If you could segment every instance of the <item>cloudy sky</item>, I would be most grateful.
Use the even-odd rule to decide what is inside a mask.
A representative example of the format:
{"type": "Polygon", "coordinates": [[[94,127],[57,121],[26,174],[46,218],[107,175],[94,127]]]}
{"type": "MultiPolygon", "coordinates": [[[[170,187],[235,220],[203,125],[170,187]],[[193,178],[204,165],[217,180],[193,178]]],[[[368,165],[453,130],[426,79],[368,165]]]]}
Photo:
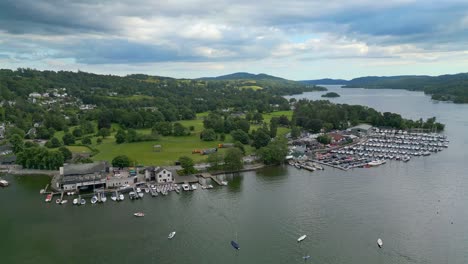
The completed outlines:
{"type": "Polygon", "coordinates": [[[136,73],[188,78],[219,75],[241,71],[270,74],[296,80],[330,77],[335,78],[349,78],[371,75],[427,74],[434,75],[449,73],[468,72],[468,1],[398,0],[381,1],[369,0],[235,0],[188,0],[184,1],[155,0],[0,0],[0,68],[10,68],[27,67],[41,69],[83,71],[121,75],[136,73]]]}

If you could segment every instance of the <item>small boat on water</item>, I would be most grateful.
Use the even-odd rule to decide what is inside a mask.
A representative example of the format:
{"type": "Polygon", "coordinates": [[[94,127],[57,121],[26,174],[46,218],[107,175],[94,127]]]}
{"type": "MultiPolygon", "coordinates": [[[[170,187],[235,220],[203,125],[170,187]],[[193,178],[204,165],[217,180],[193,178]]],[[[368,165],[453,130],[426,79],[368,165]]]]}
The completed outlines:
{"type": "Polygon", "coordinates": [[[305,261],[309,259],[310,257],[310,255],[305,255],[307,256],[303,256],[303,258],[305,261]]]}
{"type": "Polygon", "coordinates": [[[174,231],[170,233],[169,232],[168,239],[172,239],[175,235],[177,233],[174,231]]]}
{"type": "Polygon", "coordinates": [[[62,205],[67,203],[69,201],[67,200],[63,200],[59,203],[62,205]]]}
{"type": "Polygon", "coordinates": [[[234,249],[239,250],[240,250],[240,247],[238,243],[232,240],[231,243],[231,245],[234,249]]]}
{"type": "Polygon", "coordinates": [[[61,203],[61,199],[56,199],[56,204],[60,204],[61,203]]]}
{"type": "Polygon", "coordinates": [[[307,236],[308,235],[304,235],[300,236],[297,240],[297,242],[300,242],[304,240],[307,236]]]}
{"type": "Polygon", "coordinates": [[[131,200],[135,199],[139,198],[138,197],[135,192],[133,192],[133,191],[129,193],[129,197],[131,200]]]}
{"type": "Polygon", "coordinates": [[[212,189],[213,187],[213,185],[209,184],[207,187],[207,189],[212,189]]]}
{"type": "Polygon", "coordinates": [[[136,188],[136,192],[139,193],[141,192],[141,189],[140,188],[136,188]]]}
{"type": "Polygon", "coordinates": [[[101,202],[105,203],[107,200],[107,198],[104,192],[101,194],[101,202]]]}
{"type": "Polygon", "coordinates": [[[52,194],[48,194],[46,197],[45,202],[51,202],[52,198],[52,194]]]}
{"type": "Polygon", "coordinates": [[[41,189],[40,192],[40,194],[43,194],[45,191],[45,189],[41,189]]]}
{"type": "Polygon", "coordinates": [[[226,181],[221,181],[221,184],[225,186],[229,185],[228,184],[228,182],[226,181]]]}
{"type": "Polygon", "coordinates": [[[86,200],[85,199],[81,199],[80,201],[80,205],[85,205],[86,204],[86,200]]]}
{"type": "Polygon", "coordinates": [[[192,190],[197,190],[197,188],[196,184],[192,184],[191,186],[192,190]]]}
{"type": "Polygon", "coordinates": [[[1,187],[5,187],[9,186],[9,182],[5,180],[0,178],[0,185],[1,187]]]}
{"type": "Polygon", "coordinates": [[[111,196],[111,200],[116,201],[117,201],[117,196],[114,192],[111,196]]]}
{"type": "Polygon", "coordinates": [[[78,199],[76,198],[74,199],[73,200],[73,205],[78,205],[78,199]]]}
{"type": "Polygon", "coordinates": [[[190,190],[190,186],[187,184],[182,184],[182,189],[185,191],[189,191],[190,190]]]}
{"type": "Polygon", "coordinates": [[[145,193],[141,192],[139,194],[138,192],[138,197],[141,198],[143,198],[144,194],[145,193]]]}
{"type": "Polygon", "coordinates": [[[134,216],[138,217],[142,217],[146,215],[142,212],[136,212],[138,213],[134,213],[134,216]]]}
{"type": "Polygon", "coordinates": [[[378,247],[381,248],[383,247],[383,243],[382,239],[378,238],[377,243],[378,247]]]}
{"type": "Polygon", "coordinates": [[[145,190],[146,193],[149,193],[150,191],[149,187],[148,189],[147,187],[145,190]]]}
{"type": "Polygon", "coordinates": [[[94,195],[91,199],[91,203],[94,204],[98,201],[98,199],[96,195],[94,195]]]}
{"type": "Polygon", "coordinates": [[[123,201],[124,200],[124,196],[125,195],[121,194],[119,196],[119,201],[123,201]]]}

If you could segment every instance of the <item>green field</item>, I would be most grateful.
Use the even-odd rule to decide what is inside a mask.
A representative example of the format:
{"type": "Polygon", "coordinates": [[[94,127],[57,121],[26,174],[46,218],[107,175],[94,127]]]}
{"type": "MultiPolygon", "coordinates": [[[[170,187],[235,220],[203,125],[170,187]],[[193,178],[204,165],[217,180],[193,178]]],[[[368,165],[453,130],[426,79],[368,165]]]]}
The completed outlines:
{"type": "Polygon", "coordinates": [[[258,90],[262,90],[263,88],[259,86],[253,85],[249,85],[251,86],[242,86],[238,88],[241,89],[250,89],[255,91],[258,90]]]}
{"type": "MultiPolygon", "coordinates": [[[[221,141],[216,141],[208,142],[199,140],[200,133],[203,129],[203,117],[209,113],[199,113],[196,120],[188,120],[178,121],[187,128],[193,125],[194,129],[190,136],[176,137],[172,136],[162,137],[157,141],[153,141],[130,143],[116,144],[114,136],[115,132],[110,136],[103,140],[101,144],[96,144],[97,136],[92,139],[93,143],[91,147],[99,150],[99,153],[92,157],[93,160],[105,160],[110,162],[115,157],[119,155],[126,155],[141,165],[173,165],[176,160],[182,156],[188,156],[194,159],[195,162],[204,162],[207,157],[199,154],[192,154],[193,150],[199,149],[216,148],[221,141]],[[161,145],[162,147],[160,152],[152,150],[154,145],[161,145]]],[[[293,114],[290,110],[265,114],[263,119],[268,123],[272,117],[277,116],[285,115],[289,117],[293,114]]],[[[82,146],[69,146],[68,148],[75,153],[88,153],[92,151],[89,148],[82,146]]],[[[278,135],[283,135],[290,131],[286,128],[278,127],[278,135]]],[[[149,134],[151,129],[138,129],[139,133],[149,134]]],[[[249,154],[253,152],[253,148],[246,145],[246,152],[249,154]]],[[[226,135],[226,140],[223,142],[232,142],[231,135],[226,135]]],[[[252,125],[250,129],[256,129],[261,126],[252,125]]],[[[63,136],[63,132],[57,132],[55,136],[63,136]]],[[[118,126],[112,125],[114,131],[118,129],[118,126]]],[[[226,149],[219,149],[220,152],[224,152],[226,149]]]]}

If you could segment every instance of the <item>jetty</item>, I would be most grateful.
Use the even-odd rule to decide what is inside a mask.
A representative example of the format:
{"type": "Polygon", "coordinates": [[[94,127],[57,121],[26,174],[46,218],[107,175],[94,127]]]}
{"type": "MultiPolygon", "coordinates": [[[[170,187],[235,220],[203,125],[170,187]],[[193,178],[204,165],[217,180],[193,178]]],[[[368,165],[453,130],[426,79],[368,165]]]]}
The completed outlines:
{"type": "Polygon", "coordinates": [[[216,176],[211,174],[212,173],[202,173],[197,175],[199,175],[199,176],[204,178],[205,179],[211,179],[215,182],[220,186],[223,186],[224,185],[216,176]]]}

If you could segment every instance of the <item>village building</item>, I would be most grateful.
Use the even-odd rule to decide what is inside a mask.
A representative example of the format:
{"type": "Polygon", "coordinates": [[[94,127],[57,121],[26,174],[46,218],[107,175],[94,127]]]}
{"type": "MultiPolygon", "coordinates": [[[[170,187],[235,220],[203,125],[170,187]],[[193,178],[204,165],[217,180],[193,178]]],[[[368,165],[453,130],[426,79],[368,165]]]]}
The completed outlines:
{"type": "Polygon", "coordinates": [[[372,128],[372,126],[368,124],[360,124],[358,125],[347,129],[347,130],[354,134],[369,134],[372,128]]]}
{"type": "Polygon", "coordinates": [[[132,168],[125,169],[117,168],[109,168],[109,173],[106,178],[106,187],[109,188],[118,188],[124,186],[130,186],[136,183],[137,181],[137,174],[136,169],[132,168]]]}
{"type": "Polygon", "coordinates": [[[145,174],[145,179],[148,181],[155,181],[158,183],[170,183],[174,182],[174,177],[172,172],[166,169],[159,167],[150,167],[146,169],[145,174]]]}
{"type": "Polygon", "coordinates": [[[64,164],[64,166],[59,168],[60,177],[57,183],[57,188],[65,191],[69,191],[81,189],[98,188],[104,187],[106,183],[106,176],[109,171],[109,167],[107,162],[101,161],[103,162],[98,162],[83,164],[64,164]]]}

